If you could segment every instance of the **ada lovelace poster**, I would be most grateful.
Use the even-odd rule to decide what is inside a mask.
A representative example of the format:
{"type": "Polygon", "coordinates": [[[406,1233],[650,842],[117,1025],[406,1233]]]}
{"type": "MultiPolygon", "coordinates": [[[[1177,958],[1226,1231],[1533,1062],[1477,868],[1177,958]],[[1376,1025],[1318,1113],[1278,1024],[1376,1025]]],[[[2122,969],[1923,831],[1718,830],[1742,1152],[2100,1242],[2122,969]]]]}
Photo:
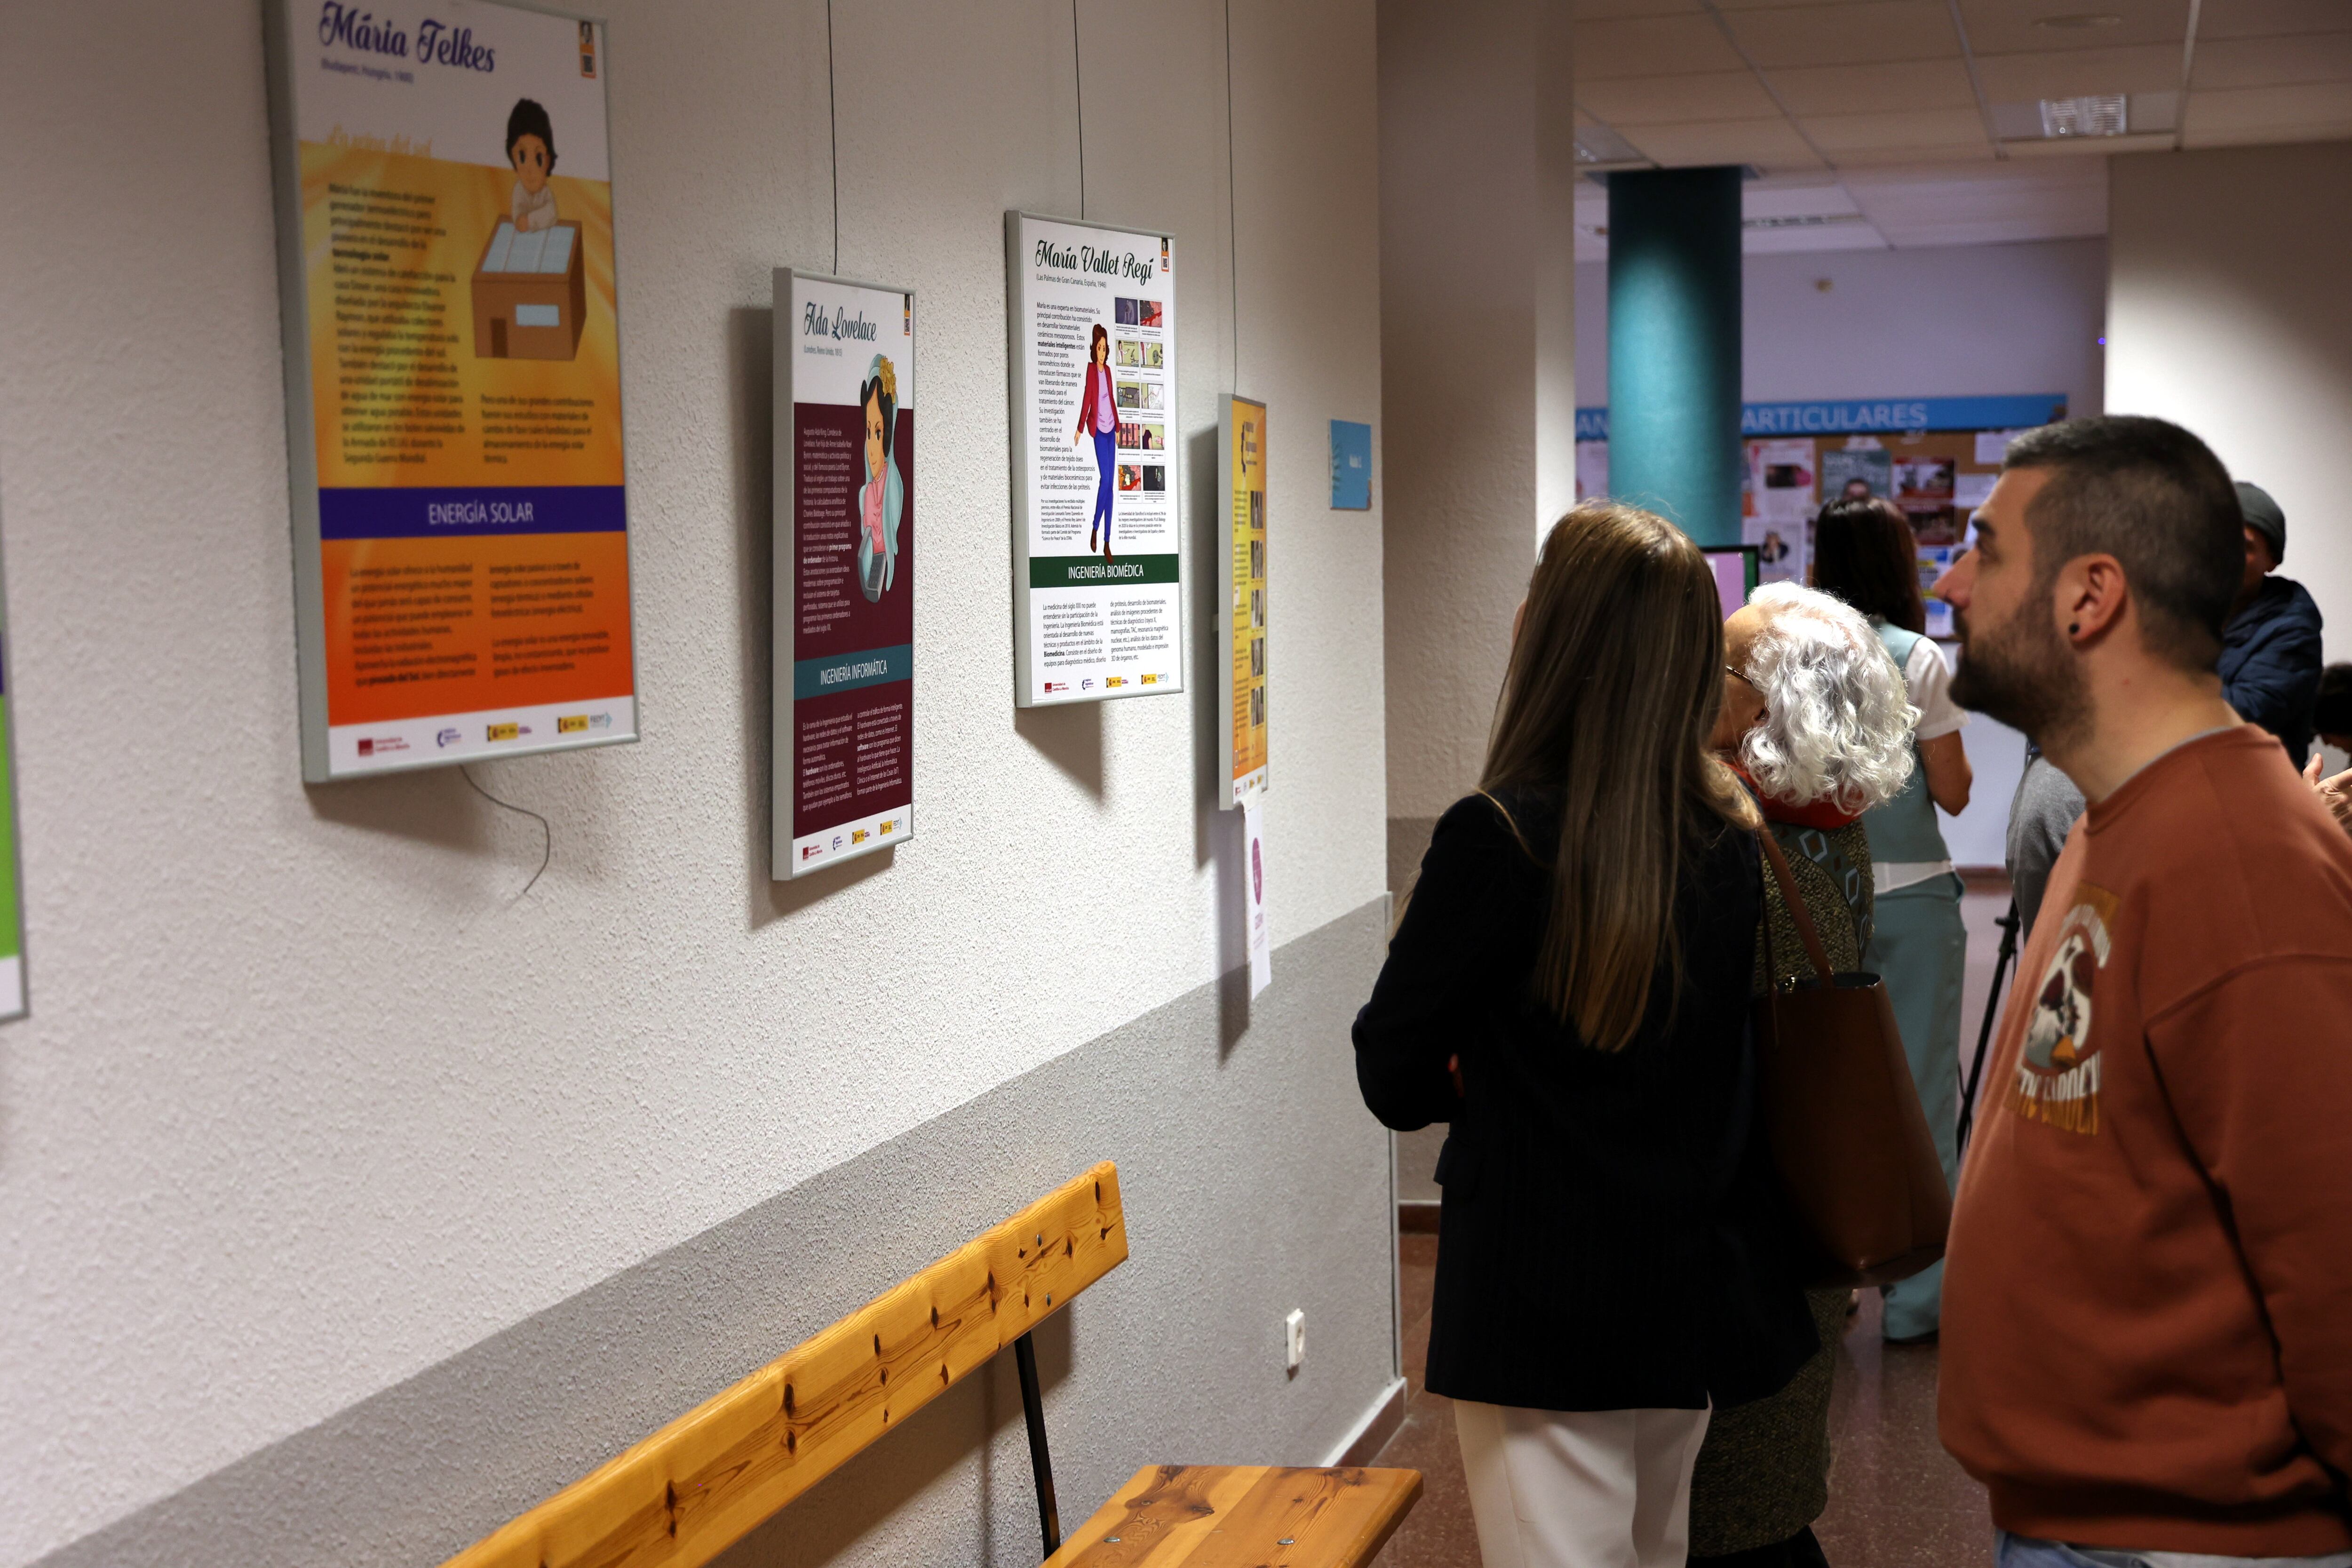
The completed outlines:
{"type": "Polygon", "coordinates": [[[1174,257],[1170,237],[1011,213],[1006,217],[1013,497],[1016,703],[1024,706],[1157,694],[1182,689],[1182,544],[1179,488],[1174,257]]]}
{"type": "Polygon", "coordinates": [[[774,271],[772,877],[782,880],[911,838],[912,654],[916,528],[914,296],[908,291],[781,270],[774,271]]]}
{"type": "Polygon", "coordinates": [[[1267,786],[1266,668],[1266,405],[1236,396],[1227,396],[1220,421],[1220,488],[1227,501],[1222,602],[1226,637],[1220,662],[1221,752],[1229,805],[1242,806],[1262,795],[1267,786]]]}
{"type": "Polygon", "coordinates": [[[272,0],[265,8],[270,58],[297,586],[304,776],[316,781],[490,756],[600,744],[637,738],[602,26],[479,0],[361,5],[339,0],[272,0]]]}

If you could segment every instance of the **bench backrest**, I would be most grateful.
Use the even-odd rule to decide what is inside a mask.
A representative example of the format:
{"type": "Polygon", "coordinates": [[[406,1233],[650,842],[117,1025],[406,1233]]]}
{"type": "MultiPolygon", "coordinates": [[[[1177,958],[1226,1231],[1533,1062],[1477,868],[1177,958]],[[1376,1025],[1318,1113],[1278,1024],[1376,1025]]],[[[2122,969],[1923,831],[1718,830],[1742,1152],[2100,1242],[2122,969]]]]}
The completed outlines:
{"type": "Polygon", "coordinates": [[[1031,1329],[1129,1256],[1116,1170],[1108,1161],[1016,1214],[672,1423],[449,1561],[447,1568],[685,1568],[704,1563],[1031,1329]]]}

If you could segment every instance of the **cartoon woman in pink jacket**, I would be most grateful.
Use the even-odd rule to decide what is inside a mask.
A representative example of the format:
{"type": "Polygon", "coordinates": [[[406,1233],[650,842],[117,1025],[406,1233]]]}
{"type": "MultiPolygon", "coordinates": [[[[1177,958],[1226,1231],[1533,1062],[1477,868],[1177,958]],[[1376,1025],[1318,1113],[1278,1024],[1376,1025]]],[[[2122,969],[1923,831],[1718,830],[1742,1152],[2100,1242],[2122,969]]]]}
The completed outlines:
{"type": "Polygon", "coordinates": [[[1093,327],[1089,358],[1072,444],[1082,447],[1090,432],[1093,436],[1100,477],[1096,507],[1090,525],[1089,552],[1095,549],[1097,530],[1104,561],[1111,561],[1111,523],[1116,484],[1117,433],[1118,425],[1110,361],[1110,338],[1105,327],[1098,323],[1093,327]]]}

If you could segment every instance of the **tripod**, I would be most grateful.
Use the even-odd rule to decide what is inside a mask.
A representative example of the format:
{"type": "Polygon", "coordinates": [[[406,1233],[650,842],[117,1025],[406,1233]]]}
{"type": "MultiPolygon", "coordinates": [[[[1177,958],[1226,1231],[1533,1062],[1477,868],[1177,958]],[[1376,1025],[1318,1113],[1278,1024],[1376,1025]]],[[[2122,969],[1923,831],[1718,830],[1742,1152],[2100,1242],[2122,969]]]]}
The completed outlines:
{"type": "Polygon", "coordinates": [[[2021,921],[2014,897],[2005,913],[1997,921],[2002,932],[1996,966],[1971,1066],[1964,1089],[1957,1129],[1957,1146],[1963,1155],[1972,1126],[1975,1105],[1987,1058],[1990,1040],[2001,1002],[2004,980],[2012,960],[2016,957],[2021,921]]]}

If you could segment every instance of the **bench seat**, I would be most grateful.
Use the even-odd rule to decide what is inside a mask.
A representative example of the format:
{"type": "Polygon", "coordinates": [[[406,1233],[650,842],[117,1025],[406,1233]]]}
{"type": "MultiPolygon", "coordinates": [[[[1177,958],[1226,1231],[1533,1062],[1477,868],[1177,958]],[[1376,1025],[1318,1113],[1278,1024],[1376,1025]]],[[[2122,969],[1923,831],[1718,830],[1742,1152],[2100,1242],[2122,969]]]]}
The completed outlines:
{"type": "Polygon", "coordinates": [[[1047,1561],[1046,1568],[1359,1568],[1371,1561],[1423,1492],[1422,1475],[1408,1469],[1158,1465],[1142,1468],[1047,1561]]]}
{"type": "Polygon", "coordinates": [[[1129,1256],[1116,1167],[1106,1162],[1056,1189],[709,1399],[448,1560],[444,1568],[699,1568],[1007,1347],[1014,1352],[1038,1498],[1041,1537],[1053,1568],[1085,1563],[1090,1568],[1359,1568],[1374,1556],[1423,1490],[1418,1472],[1391,1469],[1151,1466],[1140,1471],[1066,1545],[1059,1527],[1031,1331],[1129,1256]]]}

